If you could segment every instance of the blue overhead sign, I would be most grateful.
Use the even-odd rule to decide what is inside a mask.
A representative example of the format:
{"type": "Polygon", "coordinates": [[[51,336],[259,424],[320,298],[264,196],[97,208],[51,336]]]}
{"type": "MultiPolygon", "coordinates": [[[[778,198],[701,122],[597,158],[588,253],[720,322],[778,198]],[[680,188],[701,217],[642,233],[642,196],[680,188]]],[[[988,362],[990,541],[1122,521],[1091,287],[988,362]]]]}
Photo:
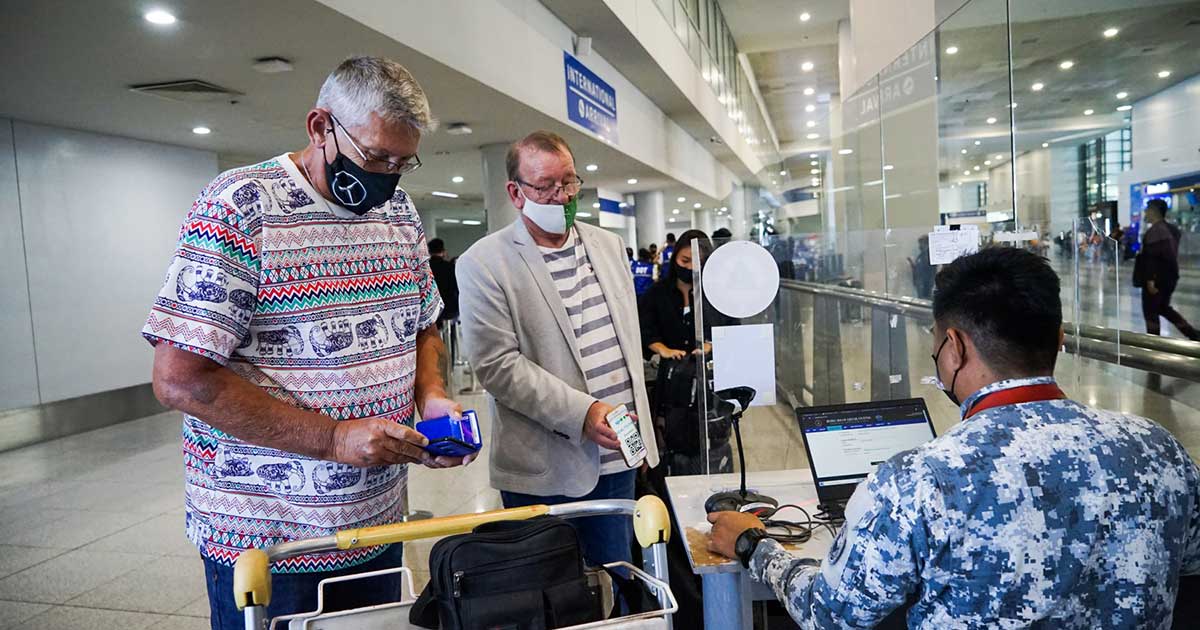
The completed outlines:
{"type": "Polygon", "coordinates": [[[566,93],[567,111],[569,120],[593,132],[602,139],[614,144],[618,141],[617,126],[616,90],[571,55],[564,50],[564,67],[566,83],[566,93]]]}

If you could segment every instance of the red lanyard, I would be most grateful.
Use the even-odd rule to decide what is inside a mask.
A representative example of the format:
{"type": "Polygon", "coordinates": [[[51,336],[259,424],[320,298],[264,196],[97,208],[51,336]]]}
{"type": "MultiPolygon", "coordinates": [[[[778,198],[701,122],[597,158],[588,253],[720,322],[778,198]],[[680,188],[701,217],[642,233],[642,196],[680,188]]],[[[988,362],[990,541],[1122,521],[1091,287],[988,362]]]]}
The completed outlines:
{"type": "Polygon", "coordinates": [[[1054,383],[1027,385],[986,394],[975,403],[963,420],[967,419],[984,410],[1003,406],[1048,400],[1066,399],[1065,393],[1054,383]]]}

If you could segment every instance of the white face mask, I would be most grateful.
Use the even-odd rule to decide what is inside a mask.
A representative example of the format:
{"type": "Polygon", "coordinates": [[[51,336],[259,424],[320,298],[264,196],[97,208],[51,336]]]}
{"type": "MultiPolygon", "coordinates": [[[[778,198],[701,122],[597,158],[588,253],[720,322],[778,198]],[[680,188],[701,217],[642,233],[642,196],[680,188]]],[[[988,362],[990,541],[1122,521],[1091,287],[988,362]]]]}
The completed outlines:
{"type": "Polygon", "coordinates": [[[576,200],[572,199],[566,204],[544,204],[536,202],[526,196],[522,212],[541,229],[550,234],[565,234],[574,222],[576,206],[576,200]]]}

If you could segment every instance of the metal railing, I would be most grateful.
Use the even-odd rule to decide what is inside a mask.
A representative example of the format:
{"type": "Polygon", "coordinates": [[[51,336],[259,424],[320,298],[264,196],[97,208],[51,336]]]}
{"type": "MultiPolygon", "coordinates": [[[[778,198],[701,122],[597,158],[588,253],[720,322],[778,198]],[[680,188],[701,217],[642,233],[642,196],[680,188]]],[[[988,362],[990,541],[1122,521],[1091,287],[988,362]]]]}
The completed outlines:
{"type": "MultiPolygon", "coordinates": [[[[777,324],[787,326],[780,334],[780,349],[799,359],[803,352],[802,320],[792,321],[798,314],[794,296],[812,295],[813,374],[811,383],[804,377],[803,360],[787,360],[788,370],[781,370],[779,383],[784,394],[796,404],[809,394],[813,404],[837,404],[845,401],[845,392],[840,325],[847,305],[858,308],[852,316],[866,320],[861,307],[869,307],[871,328],[871,395],[873,399],[909,397],[911,391],[908,365],[906,317],[922,323],[933,323],[932,304],[929,300],[885,295],[860,289],[792,280],[781,280],[781,295],[773,316],[777,324]]],[[[1066,333],[1064,352],[1116,365],[1200,383],[1200,343],[1098,326],[1063,322],[1066,333]]]]}

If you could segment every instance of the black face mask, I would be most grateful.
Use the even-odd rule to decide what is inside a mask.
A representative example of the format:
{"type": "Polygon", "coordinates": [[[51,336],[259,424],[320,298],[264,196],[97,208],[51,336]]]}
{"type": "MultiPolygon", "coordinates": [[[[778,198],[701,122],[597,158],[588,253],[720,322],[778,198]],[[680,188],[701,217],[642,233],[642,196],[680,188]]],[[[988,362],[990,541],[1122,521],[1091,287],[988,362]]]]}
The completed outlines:
{"type": "Polygon", "coordinates": [[[956,406],[961,406],[961,402],[954,392],[954,387],[956,383],[957,377],[963,366],[960,364],[959,368],[955,370],[950,387],[946,387],[940,377],[939,369],[937,361],[939,356],[945,345],[949,340],[948,335],[939,347],[937,353],[931,355],[934,361],[935,375],[939,387],[952,403],[956,406]]]}
{"type": "Polygon", "coordinates": [[[693,280],[693,269],[682,267],[677,262],[672,262],[672,266],[676,277],[681,281],[687,284],[692,284],[693,280]]]}
{"type": "Polygon", "coordinates": [[[332,163],[326,163],[326,172],[327,182],[331,193],[339,205],[360,216],[391,199],[394,194],[400,178],[399,174],[374,173],[363,169],[340,151],[335,130],[331,127],[330,132],[334,137],[336,155],[332,163]]]}

